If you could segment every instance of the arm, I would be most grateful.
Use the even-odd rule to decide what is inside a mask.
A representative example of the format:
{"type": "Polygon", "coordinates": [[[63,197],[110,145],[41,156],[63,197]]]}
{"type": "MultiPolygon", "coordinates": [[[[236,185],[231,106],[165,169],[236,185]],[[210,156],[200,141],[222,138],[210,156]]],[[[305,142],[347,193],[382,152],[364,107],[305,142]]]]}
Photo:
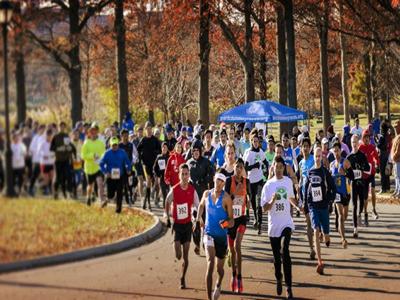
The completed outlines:
{"type": "Polygon", "coordinates": [[[223,199],[226,212],[227,210],[228,216],[228,223],[229,223],[228,227],[231,228],[234,226],[233,212],[232,201],[231,196],[227,193],[224,194],[224,199],[223,199]]]}
{"type": "Polygon", "coordinates": [[[208,196],[209,192],[208,190],[203,193],[203,196],[198,207],[198,211],[195,225],[196,224],[199,222],[201,227],[204,227],[204,222],[202,217],[205,207],[205,202],[208,196]]]}
{"type": "Polygon", "coordinates": [[[166,198],[165,207],[165,212],[167,216],[167,227],[171,227],[170,214],[170,210],[171,204],[173,201],[173,189],[170,189],[170,190],[166,198]]]}
{"type": "Polygon", "coordinates": [[[288,174],[291,179],[293,183],[296,187],[297,190],[299,186],[297,178],[293,170],[293,168],[288,165],[286,165],[286,167],[288,174]]]}
{"type": "Polygon", "coordinates": [[[353,171],[351,167],[351,164],[348,159],[345,159],[343,163],[345,174],[345,176],[351,180],[354,180],[354,175],[353,171]]]}
{"type": "Polygon", "coordinates": [[[100,166],[101,171],[103,174],[107,174],[108,173],[107,168],[108,170],[107,165],[107,153],[105,153],[100,160],[99,166],[100,166]]]}

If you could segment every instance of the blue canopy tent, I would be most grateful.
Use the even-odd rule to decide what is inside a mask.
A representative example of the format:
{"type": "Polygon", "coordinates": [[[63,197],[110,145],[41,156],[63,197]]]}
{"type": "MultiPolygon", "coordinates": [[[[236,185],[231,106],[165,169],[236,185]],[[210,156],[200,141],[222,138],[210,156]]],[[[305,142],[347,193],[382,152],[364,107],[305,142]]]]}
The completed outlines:
{"type": "Polygon", "coordinates": [[[307,115],[305,112],[288,107],[272,101],[264,100],[259,100],[243,104],[239,106],[233,108],[222,113],[218,117],[218,121],[228,123],[241,123],[245,122],[254,123],[260,123],[289,122],[303,120],[307,119],[307,115]]]}

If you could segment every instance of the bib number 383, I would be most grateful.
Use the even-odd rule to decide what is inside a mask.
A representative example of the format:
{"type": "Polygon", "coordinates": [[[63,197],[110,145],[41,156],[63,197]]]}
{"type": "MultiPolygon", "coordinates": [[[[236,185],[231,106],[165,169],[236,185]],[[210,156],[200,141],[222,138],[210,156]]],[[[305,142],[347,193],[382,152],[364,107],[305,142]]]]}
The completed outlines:
{"type": "Polygon", "coordinates": [[[322,190],[320,186],[318,187],[312,187],[311,189],[313,202],[318,202],[322,201],[322,190]]]}
{"type": "Polygon", "coordinates": [[[188,204],[186,203],[182,204],[178,204],[177,207],[177,218],[178,220],[182,220],[187,218],[189,214],[188,213],[188,204]]]}

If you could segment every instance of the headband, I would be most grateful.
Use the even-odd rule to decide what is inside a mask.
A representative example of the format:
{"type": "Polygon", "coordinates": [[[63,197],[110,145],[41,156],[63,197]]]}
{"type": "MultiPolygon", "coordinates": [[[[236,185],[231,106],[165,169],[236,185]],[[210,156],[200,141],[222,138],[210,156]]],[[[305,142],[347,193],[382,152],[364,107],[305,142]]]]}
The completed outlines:
{"type": "Polygon", "coordinates": [[[215,176],[216,179],[219,179],[223,181],[224,182],[226,182],[226,176],[224,174],[220,173],[216,173],[215,176]]]}

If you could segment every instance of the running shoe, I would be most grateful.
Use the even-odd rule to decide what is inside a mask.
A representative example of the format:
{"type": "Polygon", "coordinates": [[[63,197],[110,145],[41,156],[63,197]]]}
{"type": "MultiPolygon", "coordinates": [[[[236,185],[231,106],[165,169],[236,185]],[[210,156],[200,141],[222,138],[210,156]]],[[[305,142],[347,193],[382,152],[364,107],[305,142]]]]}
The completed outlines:
{"type": "Polygon", "coordinates": [[[347,244],[348,246],[347,241],[348,240],[342,240],[342,245],[343,249],[347,249],[347,244]]]}
{"type": "Polygon", "coordinates": [[[324,265],[323,263],[319,263],[317,266],[316,271],[319,275],[323,275],[324,273],[324,265]]]}
{"type": "Polygon", "coordinates": [[[258,223],[256,220],[253,222],[253,225],[254,229],[257,229],[258,223]]]}
{"type": "Polygon", "coordinates": [[[237,282],[237,293],[242,293],[243,291],[243,279],[238,277],[237,282]]]}
{"type": "Polygon", "coordinates": [[[357,228],[354,228],[353,236],[354,238],[358,238],[358,232],[357,228]]]}
{"type": "Polygon", "coordinates": [[[368,227],[369,225],[368,218],[368,214],[365,214],[364,217],[364,223],[365,227],[368,227]]]}
{"type": "Polygon", "coordinates": [[[221,287],[215,286],[215,288],[213,292],[212,297],[213,300],[217,300],[220,296],[221,291],[221,287]]]}
{"type": "Polygon", "coordinates": [[[276,291],[278,296],[279,294],[279,297],[282,293],[282,280],[277,280],[276,291]]]}
{"type": "Polygon", "coordinates": [[[231,289],[232,292],[236,292],[238,288],[238,281],[236,277],[237,276],[232,276],[230,283],[231,289]]]}
{"type": "Polygon", "coordinates": [[[313,248],[310,252],[310,258],[311,260],[315,260],[315,258],[316,254],[314,249],[313,248]]]}
{"type": "Polygon", "coordinates": [[[379,218],[379,216],[377,212],[375,211],[377,210],[373,210],[372,214],[374,219],[374,220],[378,220],[379,218]]]}
{"type": "Polygon", "coordinates": [[[329,248],[330,244],[330,239],[329,239],[325,241],[326,246],[329,248]]]}
{"type": "Polygon", "coordinates": [[[183,278],[181,278],[180,289],[185,289],[186,288],[185,279],[183,278]]]}
{"type": "Polygon", "coordinates": [[[88,206],[91,206],[91,199],[92,198],[88,197],[86,203],[88,206]]]}
{"type": "Polygon", "coordinates": [[[296,217],[300,217],[300,211],[298,210],[296,210],[296,217]]]}
{"type": "Polygon", "coordinates": [[[289,299],[293,299],[293,295],[292,290],[291,288],[287,288],[286,294],[286,298],[289,299]]]}

